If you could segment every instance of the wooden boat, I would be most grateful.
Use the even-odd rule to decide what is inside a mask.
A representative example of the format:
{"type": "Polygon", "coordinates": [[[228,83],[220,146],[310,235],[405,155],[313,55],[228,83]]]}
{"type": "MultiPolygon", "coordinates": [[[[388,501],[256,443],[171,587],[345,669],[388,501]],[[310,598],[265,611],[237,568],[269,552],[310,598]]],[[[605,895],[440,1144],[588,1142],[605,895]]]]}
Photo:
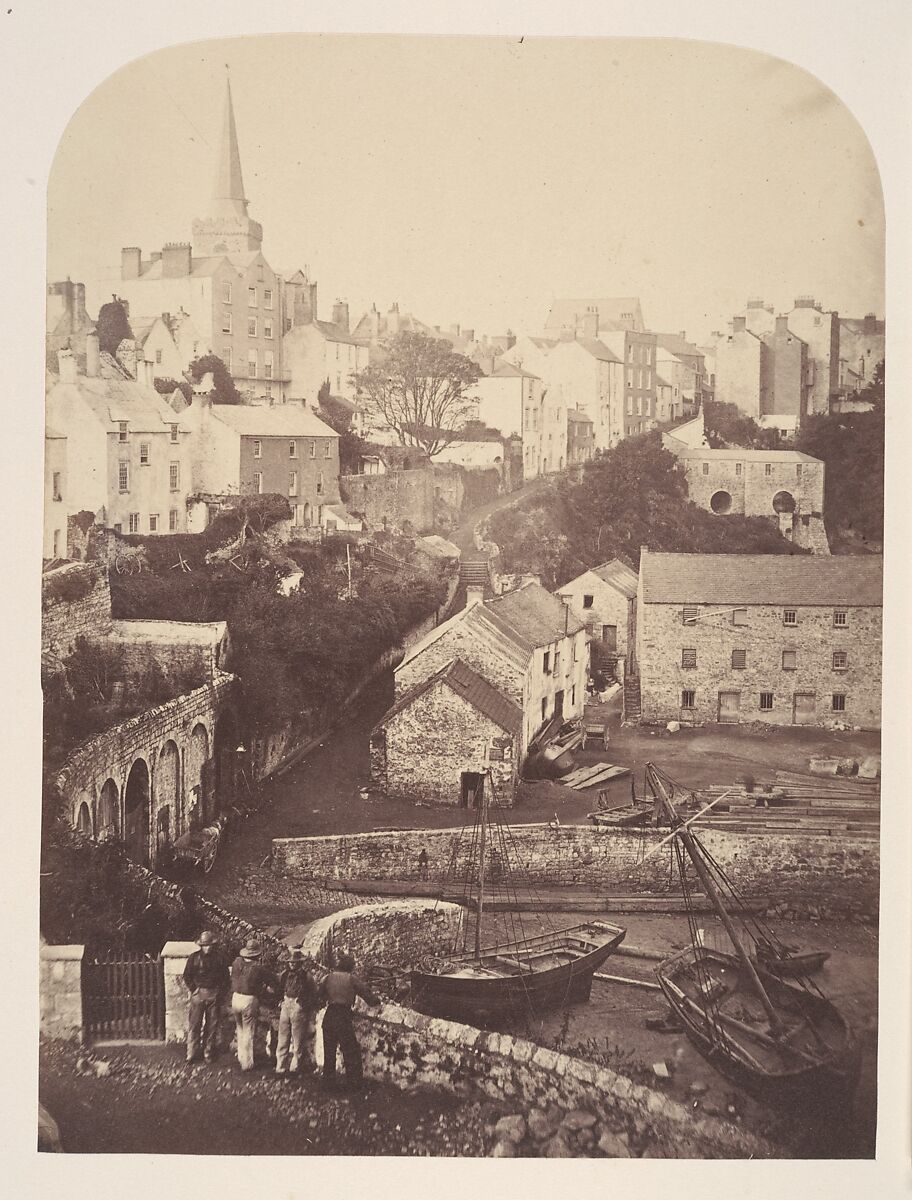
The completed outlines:
{"type": "Polygon", "coordinates": [[[652,805],[630,804],[613,809],[602,809],[588,814],[588,819],[597,826],[614,827],[633,827],[645,825],[653,811],[652,805]]]}
{"type": "MultiPolygon", "coordinates": [[[[510,867],[504,858],[510,834],[495,817],[489,834],[491,815],[485,779],[481,777],[474,794],[477,817],[472,832],[472,853],[465,881],[473,896],[463,895],[467,903],[474,901],[474,950],[468,950],[469,922],[463,924],[462,947],[453,947],[452,953],[410,971],[412,1002],[424,1011],[479,1023],[514,1013],[536,1013],[589,1000],[594,973],[625,938],[625,928],[598,919],[500,944],[481,946],[481,932],[487,887],[488,855],[492,850],[498,854],[498,870],[503,877],[498,888],[517,894],[509,882],[510,867]]],[[[493,780],[489,772],[487,778],[493,791],[493,780]]]]}
{"type": "Polygon", "coordinates": [[[693,944],[660,963],[655,974],[665,997],[696,1047],[707,1059],[752,1092],[774,1103],[803,1105],[805,1111],[832,1112],[846,1108],[857,1085],[860,1063],[859,1047],[845,1018],[808,979],[787,984],[754,959],[750,951],[762,942],[784,959],[788,953],[768,927],[751,937],[740,924],[747,919],[746,909],[736,921],[722,898],[722,886],[735,898],[731,883],[669,801],[664,778],[651,763],[646,766],[647,783],[671,822],[685,899],[689,896],[685,857],[689,859],[730,940],[733,953],[700,944],[695,933],[693,944]]]}
{"type": "Polygon", "coordinates": [[[804,977],[815,973],[822,968],[830,956],[826,951],[801,951],[787,947],[782,951],[758,941],[755,958],[758,964],[767,972],[780,978],[787,977],[804,977]]]}

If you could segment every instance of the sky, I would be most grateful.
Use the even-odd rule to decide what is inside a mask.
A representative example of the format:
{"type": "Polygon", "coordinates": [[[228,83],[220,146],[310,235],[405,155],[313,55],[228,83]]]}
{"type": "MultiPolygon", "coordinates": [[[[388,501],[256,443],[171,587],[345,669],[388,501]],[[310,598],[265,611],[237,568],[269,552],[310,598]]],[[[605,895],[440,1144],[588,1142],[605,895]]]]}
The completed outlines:
{"type": "Polygon", "coordinates": [[[208,210],[228,65],[250,214],[264,226],[264,253],[275,270],[308,266],[319,285],[320,316],[328,317],[335,298],[348,299],[353,321],[374,303],[385,312],[393,301],[428,324],[472,326],[477,333],[540,332],[552,298],[639,295],[648,327],[704,340],[756,295],[783,312],[805,293],[847,316],[884,312],[884,221],[878,172],[866,136],[840,99],[805,70],[751,50],[675,39],[523,39],[275,35],[188,44],[139,58],[102,83],[75,112],[57,151],[49,185],[48,276],[85,281],[91,314],[117,290],[121,245],[140,245],[145,256],[167,241],[190,241],[190,221],[208,210]]]}

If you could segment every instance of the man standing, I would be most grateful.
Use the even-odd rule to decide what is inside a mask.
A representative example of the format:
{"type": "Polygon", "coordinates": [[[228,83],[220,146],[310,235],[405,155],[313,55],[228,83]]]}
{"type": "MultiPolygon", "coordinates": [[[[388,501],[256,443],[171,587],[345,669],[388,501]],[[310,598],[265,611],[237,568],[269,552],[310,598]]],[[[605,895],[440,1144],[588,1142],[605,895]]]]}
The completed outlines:
{"type": "Polygon", "coordinates": [[[262,951],[258,941],[251,937],[241,950],[231,967],[232,999],[232,1011],[235,1017],[238,1060],[242,1070],[248,1071],[254,1068],[254,1045],[258,1012],[261,1000],[277,989],[277,982],[272,974],[259,961],[262,951]]]}
{"type": "Polygon", "coordinates": [[[206,930],[200,934],[198,942],[199,949],[188,957],[182,977],[189,991],[188,1030],[186,1059],[188,1063],[198,1062],[201,1052],[207,1061],[212,1061],[218,1050],[218,1031],[221,1006],[229,985],[228,968],[216,944],[216,938],[212,931],[206,930]]]}
{"type": "Polygon", "coordinates": [[[322,1026],[324,1058],[323,1077],[324,1087],[331,1088],[335,1085],[337,1049],[341,1049],[345,1067],[347,1086],[352,1089],[360,1087],[363,1082],[363,1074],[361,1056],[352,1021],[352,1006],[356,996],[361,996],[370,1006],[377,1006],[382,1002],[354,973],[355,962],[350,954],[339,953],[336,968],[330,972],[323,984],[322,993],[327,1003],[322,1026]]]}
{"type": "Polygon", "coordinates": [[[313,1066],[312,1055],[307,1052],[305,1044],[315,1007],[316,988],[300,948],[294,948],[291,953],[287,968],[279,978],[283,996],[279,1017],[278,1036],[276,1055],[276,1075],[299,1074],[302,1068],[313,1066]]]}

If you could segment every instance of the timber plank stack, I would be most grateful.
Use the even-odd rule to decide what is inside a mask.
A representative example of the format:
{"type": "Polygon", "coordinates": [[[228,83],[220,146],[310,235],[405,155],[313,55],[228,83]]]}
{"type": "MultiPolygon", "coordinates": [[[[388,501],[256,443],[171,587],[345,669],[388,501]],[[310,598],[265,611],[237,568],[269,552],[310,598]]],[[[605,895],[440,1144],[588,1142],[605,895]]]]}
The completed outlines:
{"type": "Polygon", "coordinates": [[[787,772],[777,772],[774,780],[757,783],[750,793],[742,787],[710,786],[699,791],[696,796],[701,806],[729,791],[724,802],[727,811],[711,810],[697,821],[701,826],[737,832],[799,832],[841,834],[877,837],[879,833],[880,791],[877,781],[868,782],[845,778],[819,778],[787,772]]]}

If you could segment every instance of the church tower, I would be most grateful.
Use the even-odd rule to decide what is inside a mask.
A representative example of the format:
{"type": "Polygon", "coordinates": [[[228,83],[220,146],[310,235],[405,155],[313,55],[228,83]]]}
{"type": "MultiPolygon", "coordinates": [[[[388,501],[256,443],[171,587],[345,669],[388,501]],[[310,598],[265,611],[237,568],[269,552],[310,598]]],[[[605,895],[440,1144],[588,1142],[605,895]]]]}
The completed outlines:
{"type": "Polygon", "coordinates": [[[263,233],[261,225],[248,216],[248,202],[245,197],[230,83],[230,78],[227,82],[222,132],[215,172],[213,191],[208,215],[194,219],[192,223],[193,255],[202,257],[248,253],[261,250],[263,233]]]}

